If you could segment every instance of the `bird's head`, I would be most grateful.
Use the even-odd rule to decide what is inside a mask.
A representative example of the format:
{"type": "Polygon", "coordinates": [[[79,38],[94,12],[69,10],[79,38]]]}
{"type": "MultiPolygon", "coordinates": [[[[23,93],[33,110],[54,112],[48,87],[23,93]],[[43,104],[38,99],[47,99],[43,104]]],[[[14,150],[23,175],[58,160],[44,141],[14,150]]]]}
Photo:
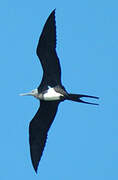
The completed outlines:
{"type": "Polygon", "coordinates": [[[19,94],[21,95],[19,96],[35,96],[33,97],[38,98],[38,89],[35,89],[30,92],[26,93],[19,94]]]}

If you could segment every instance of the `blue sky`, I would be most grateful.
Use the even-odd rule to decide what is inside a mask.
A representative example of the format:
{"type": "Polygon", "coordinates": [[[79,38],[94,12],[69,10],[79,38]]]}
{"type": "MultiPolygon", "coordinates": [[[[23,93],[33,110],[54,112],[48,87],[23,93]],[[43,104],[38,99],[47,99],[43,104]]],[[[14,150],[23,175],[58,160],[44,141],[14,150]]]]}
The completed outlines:
{"type": "Polygon", "coordinates": [[[5,180],[19,180],[24,179],[33,180],[40,179],[44,180],[48,179],[55,180],[71,180],[75,179],[88,180],[118,180],[118,122],[117,113],[118,103],[117,99],[118,85],[117,81],[118,73],[117,67],[118,67],[118,1],[114,0],[101,0],[97,1],[91,0],[55,1],[57,0],[43,1],[38,0],[32,1],[26,0],[14,1],[2,0],[0,3],[0,44],[1,48],[0,55],[0,73],[1,91],[0,95],[1,109],[0,134],[0,179],[5,180]],[[47,142],[42,159],[39,165],[38,174],[36,175],[33,169],[30,158],[28,138],[28,129],[29,123],[38,109],[39,102],[32,97],[20,97],[18,94],[32,90],[38,86],[42,77],[42,69],[35,52],[39,37],[46,19],[54,8],[56,8],[57,42],[57,53],[59,57],[62,69],[62,80],[64,85],[69,92],[100,96],[99,107],[71,102],[65,102],[60,104],[55,120],[50,129],[47,142]]]}

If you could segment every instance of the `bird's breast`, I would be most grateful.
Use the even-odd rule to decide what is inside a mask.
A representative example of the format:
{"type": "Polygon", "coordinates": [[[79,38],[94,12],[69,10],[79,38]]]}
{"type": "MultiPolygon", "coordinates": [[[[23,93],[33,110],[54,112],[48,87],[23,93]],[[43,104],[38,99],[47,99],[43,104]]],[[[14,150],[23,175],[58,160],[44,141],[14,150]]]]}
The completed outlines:
{"type": "Polygon", "coordinates": [[[55,91],[54,88],[50,88],[47,90],[46,91],[43,95],[43,99],[46,101],[58,100],[62,99],[60,98],[64,96],[60,93],[55,91]]]}

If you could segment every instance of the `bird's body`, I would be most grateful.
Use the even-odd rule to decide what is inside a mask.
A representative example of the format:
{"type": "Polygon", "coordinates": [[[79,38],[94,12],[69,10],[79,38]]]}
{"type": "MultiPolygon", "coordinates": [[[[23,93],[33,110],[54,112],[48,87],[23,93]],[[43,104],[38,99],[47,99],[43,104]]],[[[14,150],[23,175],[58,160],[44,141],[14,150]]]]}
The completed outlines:
{"type": "Polygon", "coordinates": [[[61,70],[60,66],[59,59],[56,53],[56,35],[55,14],[55,10],[53,10],[46,22],[38,42],[37,51],[36,51],[41,63],[43,70],[43,77],[41,83],[37,89],[33,90],[29,93],[21,94],[22,95],[30,95],[40,100],[40,106],[36,114],[30,123],[29,128],[29,134],[30,152],[33,166],[36,172],[37,172],[38,165],[42,155],[45,145],[48,131],[53,121],[57,111],[59,103],[65,100],[70,100],[83,103],[96,105],[98,104],[86,102],[81,99],[82,97],[86,97],[98,99],[98,97],[79,94],[72,94],[68,93],[62,84],[61,79],[61,70]]]}
{"type": "Polygon", "coordinates": [[[50,89],[46,90],[46,94],[45,92],[42,100],[44,99],[46,101],[51,101],[60,100],[62,96],[63,99],[64,95],[60,93],[55,91],[55,88],[50,87],[48,88],[50,89]]]}

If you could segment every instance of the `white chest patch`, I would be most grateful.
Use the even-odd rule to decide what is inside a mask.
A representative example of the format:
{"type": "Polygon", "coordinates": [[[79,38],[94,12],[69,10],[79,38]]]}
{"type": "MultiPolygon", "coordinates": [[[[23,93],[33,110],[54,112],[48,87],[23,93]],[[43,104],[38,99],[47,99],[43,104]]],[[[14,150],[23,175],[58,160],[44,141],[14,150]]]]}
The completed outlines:
{"type": "Polygon", "coordinates": [[[44,100],[48,101],[55,100],[59,100],[61,95],[62,97],[63,95],[55,91],[54,88],[49,87],[49,88],[45,94],[43,96],[44,100]]]}

